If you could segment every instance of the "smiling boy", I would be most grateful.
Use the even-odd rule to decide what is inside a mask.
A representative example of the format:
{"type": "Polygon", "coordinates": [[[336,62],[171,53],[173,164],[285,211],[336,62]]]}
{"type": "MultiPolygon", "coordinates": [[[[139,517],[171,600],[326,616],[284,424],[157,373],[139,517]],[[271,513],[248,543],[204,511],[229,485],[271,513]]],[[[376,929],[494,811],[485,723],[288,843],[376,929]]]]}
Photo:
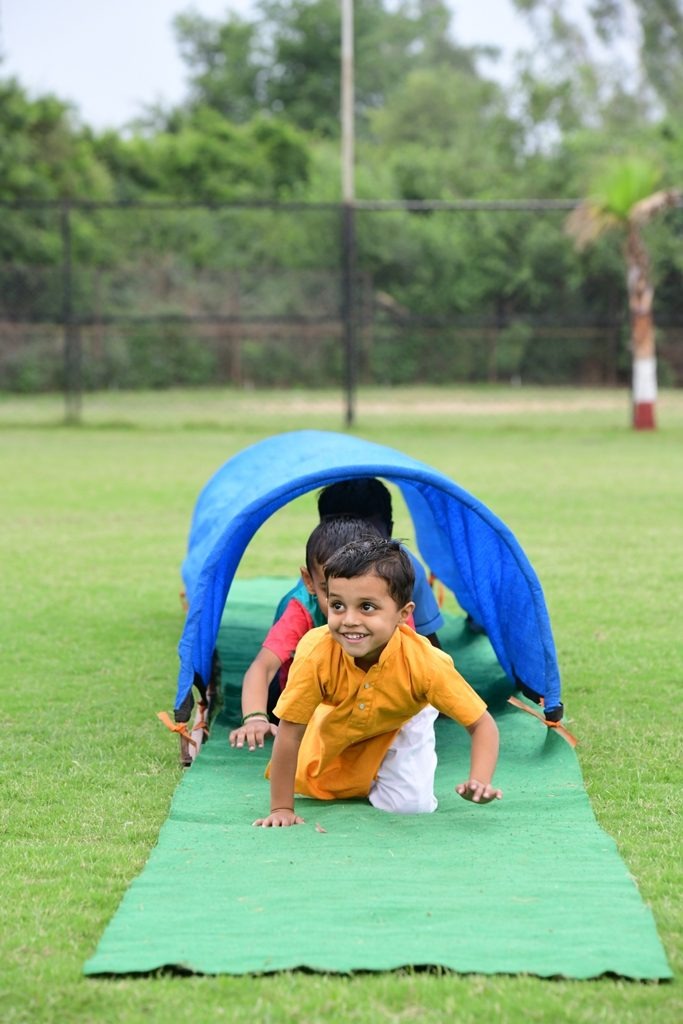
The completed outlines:
{"type": "Polygon", "coordinates": [[[475,803],[487,803],[503,795],[490,785],[498,754],[498,730],[484,703],[454,668],[451,658],[405,625],[412,611],[413,568],[408,557],[397,542],[379,539],[352,542],[336,552],[324,567],[328,604],[328,625],[310,631],[298,646],[287,685],[274,711],[281,720],[270,767],[271,813],[253,823],[266,828],[304,823],[294,808],[294,792],[324,800],[366,797],[378,809],[402,813],[428,813],[436,808],[433,786],[436,763],[433,723],[439,711],[464,725],[471,736],[470,777],[455,788],[460,796],[475,803]]]}

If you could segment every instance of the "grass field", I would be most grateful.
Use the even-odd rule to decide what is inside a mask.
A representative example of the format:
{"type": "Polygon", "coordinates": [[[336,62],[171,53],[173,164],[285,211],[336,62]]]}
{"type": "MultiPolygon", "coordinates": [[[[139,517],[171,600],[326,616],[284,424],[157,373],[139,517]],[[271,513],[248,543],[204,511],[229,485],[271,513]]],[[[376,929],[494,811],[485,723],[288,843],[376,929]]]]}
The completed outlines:
{"type": "MultiPolygon", "coordinates": [[[[658,432],[636,434],[628,428],[628,396],[623,392],[421,389],[360,392],[355,432],[431,463],[483,500],[512,528],[543,582],[558,649],[567,710],[596,816],[614,838],[654,915],[677,980],[660,986],[609,979],[587,982],[415,973],[334,977],[297,973],[264,978],[153,977],[86,980],[80,972],[131,880],[138,874],[154,843],[180,776],[175,740],[157,722],[155,711],[172,706],[177,672],[176,646],[182,626],[179,571],[194,502],[207,478],[233,453],[273,432],[301,428],[342,429],[343,405],[337,394],[196,392],[93,396],[85,402],[83,427],[63,428],[59,398],[0,398],[2,585],[2,804],[0,1018],[3,1022],[137,1021],[336,1022],[630,1022],[682,1020],[681,809],[680,689],[683,678],[683,391],[661,396],[658,432]]],[[[278,512],[257,535],[240,569],[243,575],[295,574],[315,515],[313,494],[278,512]]],[[[411,525],[398,497],[396,534],[411,540],[411,525]]]]}

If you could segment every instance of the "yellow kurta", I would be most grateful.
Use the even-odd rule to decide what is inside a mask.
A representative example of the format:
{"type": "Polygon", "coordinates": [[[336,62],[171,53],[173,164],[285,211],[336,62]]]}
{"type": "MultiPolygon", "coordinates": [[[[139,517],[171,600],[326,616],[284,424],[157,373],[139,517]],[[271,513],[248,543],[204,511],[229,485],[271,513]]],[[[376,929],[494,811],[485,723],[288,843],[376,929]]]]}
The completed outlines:
{"type": "Polygon", "coordinates": [[[332,637],[326,625],[309,632],[299,644],[286,685],[274,711],[279,718],[307,726],[298,757],[295,792],[321,799],[337,799],[366,796],[382,761],[399,728],[428,704],[465,726],[473,725],[486,710],[486,705],[457,671],[451,658],[409,627],[399,626],[382,653],[378,662],[367,671],[361,669],[332,637]]]}

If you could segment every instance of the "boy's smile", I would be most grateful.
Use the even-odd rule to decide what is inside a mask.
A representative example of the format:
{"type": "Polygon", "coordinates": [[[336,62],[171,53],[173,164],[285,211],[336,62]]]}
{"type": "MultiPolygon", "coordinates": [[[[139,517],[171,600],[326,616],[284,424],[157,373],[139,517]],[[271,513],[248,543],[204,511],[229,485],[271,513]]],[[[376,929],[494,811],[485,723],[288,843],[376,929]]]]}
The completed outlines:
{"type": "Polygon", "coordinates": [[[329,578],[328,583],[328,624],[332,635],[346,653],[355,659],[359,667],[366,669],[377,663],[381,654],[397,627],[408,619],[415,605],[411,601],[400,609],[390,593],[386,581],[374,573],[352,578],[329,578]]]}

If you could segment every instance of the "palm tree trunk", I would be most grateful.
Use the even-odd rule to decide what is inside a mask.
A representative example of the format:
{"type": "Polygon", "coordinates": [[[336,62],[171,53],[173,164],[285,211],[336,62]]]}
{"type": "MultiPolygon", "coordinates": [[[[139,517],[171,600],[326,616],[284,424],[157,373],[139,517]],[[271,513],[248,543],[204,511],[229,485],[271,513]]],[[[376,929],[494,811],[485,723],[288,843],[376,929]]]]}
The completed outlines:
{"type": "Polygon", "coordinates": [[[655,412],[657,393],[657,381],[654,320],[652,311],[654,290],[650,275],[649,257],[637,225],[630,223],[626,243],[627,281],[631,328],[632,368],[632,424],[635,429],[655,429],[655,412]]]}

